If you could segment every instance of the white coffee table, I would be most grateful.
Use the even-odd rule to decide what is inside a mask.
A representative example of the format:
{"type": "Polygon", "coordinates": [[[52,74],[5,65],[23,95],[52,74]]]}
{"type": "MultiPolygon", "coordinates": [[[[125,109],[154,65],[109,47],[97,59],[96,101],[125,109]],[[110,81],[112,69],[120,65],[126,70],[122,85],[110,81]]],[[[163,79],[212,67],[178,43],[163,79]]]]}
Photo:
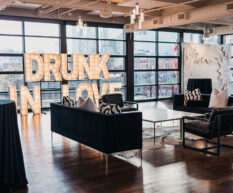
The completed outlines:
{"type": "Polygon", "coordinates": [[[172,110],[168,109],[154,108],[156,109],[144,110],[143,113],[143,121],[153,123],[154,127],[154,145],[155,143],[155,138],[156,128],[156,124],[159,123],[178,120],[180,121],[180,139],[182,140],[183,127],[182,126],[182,117],[186,116],[197,117],[204,117],[204,115],[202,114],[192,113],[180,111],[172,110]]]}

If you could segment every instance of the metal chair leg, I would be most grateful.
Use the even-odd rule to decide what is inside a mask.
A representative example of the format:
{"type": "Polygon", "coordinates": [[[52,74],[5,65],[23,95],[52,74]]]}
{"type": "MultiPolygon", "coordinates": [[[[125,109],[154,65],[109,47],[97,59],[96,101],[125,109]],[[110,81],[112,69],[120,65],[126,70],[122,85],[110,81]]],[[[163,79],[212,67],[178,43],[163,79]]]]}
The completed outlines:
{"type": "Polygon", "coordinates": [[[53,147],[53,131],[51,131],[51,141],[53,147]]]}
{"type": "Polygon", "coordinates": [[[179,123],[182,125],[180,125],[182,128],[182,137],[183,147],[185,147],[186,146],[185,141],[185,130],[183,126],[184,122],[184,119],[181,119],[183,120],[179,123]]]}

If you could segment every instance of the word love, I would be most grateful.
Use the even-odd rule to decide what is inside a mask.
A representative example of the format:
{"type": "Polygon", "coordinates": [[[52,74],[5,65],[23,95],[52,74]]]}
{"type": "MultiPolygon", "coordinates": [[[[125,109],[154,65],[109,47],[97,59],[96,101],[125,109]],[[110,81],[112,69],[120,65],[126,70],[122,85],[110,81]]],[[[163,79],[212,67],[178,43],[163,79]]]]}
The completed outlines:
{"type": "Polygon", "coordinates": [[[108,53],[102,56],[100,61],[100,55],[96,54],[91,54],[88,58],[88,62],[83,54],[76,54],[72,55],[72,59],[73,63],[72,68],[72,72],[68,72],[68,67],[67,54],[61,54],[61,56],[57,54],[44,54],[42,59],[41,55],[33,53],[24,53],[25,62],[26,82],[39,82],[44,76],[44,81],[50,81],[51,79],[50,73],[52,73],[54,77],[55,81],[60,81],[65,80],[69,81],[78,79],[79,80],[84,80],[84,73],[85,71],[89,80],[96,80],[100,79],[100,74],[102,71],[104,79],[111,79],[106,64],[110,56],[108,53]],[[37,65],[37,72],[33,75],[33,67],[32,69],[33,60],[37,65]]]}

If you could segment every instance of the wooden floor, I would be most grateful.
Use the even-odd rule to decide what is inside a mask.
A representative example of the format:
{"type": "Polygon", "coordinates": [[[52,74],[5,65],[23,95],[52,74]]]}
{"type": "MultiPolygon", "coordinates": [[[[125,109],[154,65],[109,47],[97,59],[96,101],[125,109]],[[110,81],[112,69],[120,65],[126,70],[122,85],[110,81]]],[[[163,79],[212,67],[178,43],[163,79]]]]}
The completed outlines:
{"type": "MultiPolygon", "coordinates": [[[[166,145],[166,148],[147,151],[143,151],[143,168],[136,167],[140,164],[138,156],[124,161],[115,157],[110,157],[109,170],[109,174],[105,175],[105,166],[101,154],[93,150],[82,145],[81,147],[75,142],[55,134],[52,146],[50,135],[50,113],[39,116],[34,116],[30,113],[27,118],[21,119],[19,115],[19,128],[21,135],[21,141],[23,149],[25,163],[27,176],[29,182],[28,189],[18,192],[41,193],[132,193],[150,193],[154,192],[167,193],[192,193],[196,192],[203,193],[228,193],[233,192],[233,149],[223,148],[221,156],[209,156],[190,150],[184,149],[180,146],[166,145]]],[[[156,108],[156,106],[165,107],[171,107],[166,103],[145,103],[140,105],[140,109],[156,108]]],[[[227,141],[231,141],[230,137],[227,141]]]]}

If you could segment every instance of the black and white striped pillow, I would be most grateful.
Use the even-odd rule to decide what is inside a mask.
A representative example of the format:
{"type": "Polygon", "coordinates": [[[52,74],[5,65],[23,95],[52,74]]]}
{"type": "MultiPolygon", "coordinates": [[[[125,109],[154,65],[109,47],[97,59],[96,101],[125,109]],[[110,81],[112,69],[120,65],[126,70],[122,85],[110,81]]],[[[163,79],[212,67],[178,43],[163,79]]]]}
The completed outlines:
{"type": "Polygon", "coordinates": [[[74,106],[75,103],[74,100],[73,100],[68,96],[64,96],[63,99],[63,105],[70,106],[74,106]]]}
{"type": "Polygon", "coordinates": [[[104,102],[101,98],[99,101],[99,110],[101,113],[108,114],[119,114],[121,113],[121,109],[119,105],[114,104],[110,104],[104,103],[104,102]]]}
{"type": "Polygon", "coordinates": [[[193,91],[186,90],[184,96],[184,106],[188,105],[187,104],[187,101],[201,101],[202,99],[200,89],[196,88],[198,89],[194,89],[193,91]]]}

